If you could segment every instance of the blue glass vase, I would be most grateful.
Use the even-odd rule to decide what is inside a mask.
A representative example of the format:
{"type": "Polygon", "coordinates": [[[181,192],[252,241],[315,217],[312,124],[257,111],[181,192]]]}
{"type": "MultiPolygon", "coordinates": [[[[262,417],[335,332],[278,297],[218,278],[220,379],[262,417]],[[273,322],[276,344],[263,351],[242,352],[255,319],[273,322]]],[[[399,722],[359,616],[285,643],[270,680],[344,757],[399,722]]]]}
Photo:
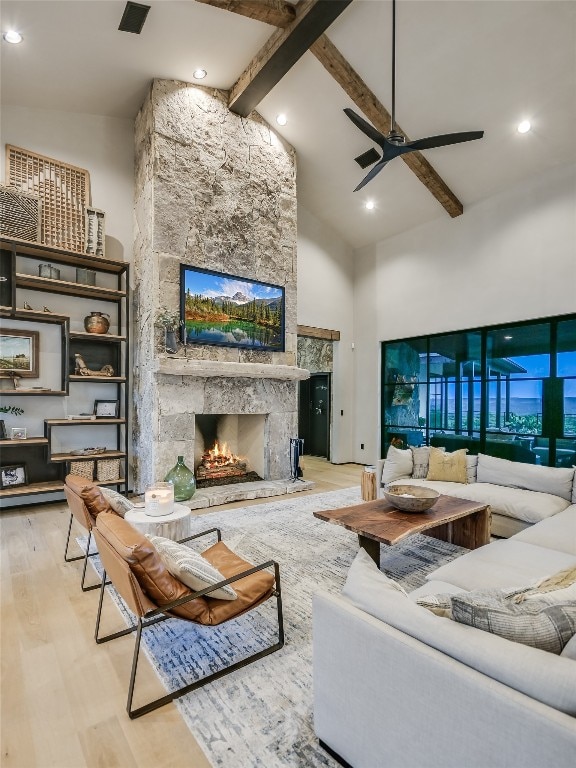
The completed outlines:
{"type": "Polygon", "coordinates": [[[177,463],[165,476],[164,481],[171,483],[174,487],[174,501],[179,502],[189,500],[194,495],[196,488],[196,484],[193,472],[185,465],[183,456],[178,456],[177,463]]]}

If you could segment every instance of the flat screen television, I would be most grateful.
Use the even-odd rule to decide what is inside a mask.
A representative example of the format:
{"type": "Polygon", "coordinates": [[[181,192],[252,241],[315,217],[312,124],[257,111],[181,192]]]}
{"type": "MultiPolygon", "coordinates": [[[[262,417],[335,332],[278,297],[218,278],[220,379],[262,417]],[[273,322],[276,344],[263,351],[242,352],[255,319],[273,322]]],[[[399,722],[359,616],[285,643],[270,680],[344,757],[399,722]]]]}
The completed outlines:
{"type": "Polygon", "coordinates": [[[240,277],[197,268],[181,263],[180,274],[180,290],[182,330],[186,344],[202,344],[262,350],[284,351],[285,337],[284,329],[285,317],[285,292],[283,287],[240,277]]]}

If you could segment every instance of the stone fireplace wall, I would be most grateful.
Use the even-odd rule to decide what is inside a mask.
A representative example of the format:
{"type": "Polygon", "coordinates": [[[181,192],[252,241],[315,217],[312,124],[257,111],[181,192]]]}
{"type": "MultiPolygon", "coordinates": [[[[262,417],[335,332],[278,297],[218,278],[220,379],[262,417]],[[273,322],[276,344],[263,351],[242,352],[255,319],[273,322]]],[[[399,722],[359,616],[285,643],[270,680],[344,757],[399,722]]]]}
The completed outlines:
{"type": "Polygon", "coordinates": [[[294,149],[284,143],[256,112],[244,119],[227,110],[227,93],[177,81],[155,80],[136,120],[135,239],[134,256],[136,348],[134,376],[134,477],[137,490],[165,475],[180,453],[193,465],[195,413],[265,414],[265,467],[269,479],[287,478],[290,473],[288,442],[297,432],[297,378],[303,377],[284,372],[296,367],[296,170],[294,149]],[[167,367],[162,332],[154,323],[160,310],[179,311],[179,269],[181,263],[281,285],[285,288],[285,353],[196,345],[180,346],[175,357],[187,359],[173,370],[167,367]],[[203,370],[201,361],[234,365],[235,373],[224,378],[203,370]],[[276,369],[283,369],[283,375],[277,378],[276,369]]]}

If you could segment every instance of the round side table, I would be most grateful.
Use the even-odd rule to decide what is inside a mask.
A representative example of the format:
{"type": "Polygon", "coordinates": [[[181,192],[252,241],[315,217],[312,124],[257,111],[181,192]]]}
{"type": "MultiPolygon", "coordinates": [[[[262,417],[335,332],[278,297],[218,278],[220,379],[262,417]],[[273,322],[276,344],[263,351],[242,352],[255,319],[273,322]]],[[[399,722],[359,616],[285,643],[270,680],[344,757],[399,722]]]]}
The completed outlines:
{"type": "Polygon", "coordinates": [[[160,536],[174,540],[179,540],[191,535],[191,512],[189,508],[182,504],[175,503],[173,512],[171,514],[162,516],[152,516],[146,515],[144,508],[139,508],[127,511],[125,515],[125,519],[138,530],[143,533],[160,536]]]}

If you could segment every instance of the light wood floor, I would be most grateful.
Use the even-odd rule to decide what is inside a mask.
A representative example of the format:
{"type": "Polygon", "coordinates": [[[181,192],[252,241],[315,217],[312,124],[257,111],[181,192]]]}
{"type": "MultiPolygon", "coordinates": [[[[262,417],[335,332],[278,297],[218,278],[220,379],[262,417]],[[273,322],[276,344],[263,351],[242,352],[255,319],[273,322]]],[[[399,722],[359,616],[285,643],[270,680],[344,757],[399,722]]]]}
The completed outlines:
{"type": "MultiPolygon", "coordinates": [[[[125,711],[127,688],[133,648],[132,635],[97,647],[93,637],[99,590],[84,593],[79,589],[81,562],[64,563],[63,551],[69,516],[66,503],[8,509],[0,514],[0,551],[1,611],[0,616],[1,692],[0,709],[1,765],[6,768],[163,768],[206,768],[210,765],[173,704],[131,722],[125,711]]],[[[305,495],[359,485],[362,467],[358,465],[332,465],[322,459],[303,457],[305,479],[316,480],[316,488],[305,495]]],[[[137,689],[143,697],[161,695],[163,690],[144,656],[139,663],[137,689]]],[[[107,603],[105,632],[122,627],[116,610],[107,603]]],[[[228,509],[271,501],[264,499],[253,502],[240,502],[208,510],[228,509]]]]}

